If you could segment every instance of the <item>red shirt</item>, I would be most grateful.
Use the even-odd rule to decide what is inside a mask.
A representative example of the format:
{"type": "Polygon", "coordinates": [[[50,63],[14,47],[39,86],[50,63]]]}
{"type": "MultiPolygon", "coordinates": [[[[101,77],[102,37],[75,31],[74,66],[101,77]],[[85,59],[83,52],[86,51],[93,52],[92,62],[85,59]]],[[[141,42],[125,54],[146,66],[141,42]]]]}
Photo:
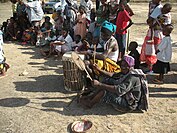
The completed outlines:
{"type": "Polygon", "coordinates": [[[128,12],[124,9],[124,10],[119,12],[118,15],[116,22],[116,26],[117,26],[116,30],[116,34],[126,34],[127,32],[127,30],[125,30],[125,31],[120,33],[119,31],[127,27],[128,23],[130,20],[130,16],[128,12]]]}

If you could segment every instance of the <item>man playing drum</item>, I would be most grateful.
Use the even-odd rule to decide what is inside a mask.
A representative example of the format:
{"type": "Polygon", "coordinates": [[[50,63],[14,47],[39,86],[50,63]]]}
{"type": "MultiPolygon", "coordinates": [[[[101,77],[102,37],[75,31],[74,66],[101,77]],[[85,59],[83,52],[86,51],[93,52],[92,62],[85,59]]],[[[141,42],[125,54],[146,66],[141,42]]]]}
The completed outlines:
{"type": "Polygon", "coordinates": [[[93,107],[96,103],[101,102],[103,102],[112,105],[116,110],[125,112],[134,110],[139,109],[147,110],[148,106],[148,88],[146,83],[147,83],[145,75],[140,69],[133,69],[134,63],[134,58],[128,55],[126,57],[125,55],[121,63],[121,73],[112,73],[102,70],[96,66],[95,67],[96,69],[105,75],[107,75],[107,79],[106,77],[101,83],[97,80],[93,80],[92,83],[93,88],[94,86],[94,91],[89,95],[81,95],[79,99],[79,102],[84,106],[88,108],[89,108],[93,107]],[[140,102],[142,95],[147,95],[146,99],[144,100],[147,102],[140,102]],[[143,92],[141,87],[142,84],[146,86],[143,88],[143,92]],[[141,108],[140,105],[142,105],[143,103],[145,108],[141,108]]]}
{"type": "MultiPolygon", "coordinates": [[[[114,37],[113,35],[116,29],[116,26],[113,24],[107,21],[105,21],[102,23],[101,30],[101,37],[104,42],[104,50],[103,54],[101,54],[94,52],[93,53],[87,52],[87,53],[91,58],[91,60],[89,61],[91,62],[86,62],[86,67],[87,65],[88,70],[92,70],[88,68],[92,66],[91,64],[92,64],[96,63],[99,68],[109,72],[120,72],[120,66],[115,62],[117,62],[119,50],[118,46],[117,41],[114,37]],[[88,67],[88,63],[89,65],[89,67],[88,67]]],[[[99,73],[98,71],[94,71],[96,75],[99,75],[99,73]]]]}

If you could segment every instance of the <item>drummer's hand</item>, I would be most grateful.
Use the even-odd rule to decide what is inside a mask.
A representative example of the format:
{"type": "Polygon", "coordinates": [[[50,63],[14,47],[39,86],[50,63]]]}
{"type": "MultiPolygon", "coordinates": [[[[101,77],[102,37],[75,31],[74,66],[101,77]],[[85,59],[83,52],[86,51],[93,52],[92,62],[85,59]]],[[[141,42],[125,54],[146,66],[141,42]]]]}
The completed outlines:
{"type": "Polygon", "coordinates": [[[100,82],[99,81],[94,79],[93,81],[92,79],[92,85],[95,86],[99,86],[100,84],[100,82]]]}
{"type": "Polygon", "coordinates": [[[88,48],[90,47],[90,45],[88,41],[87,40],[83,40],[83,44],[88,48]]]}
{"type": "Polygon", "coordinates": [[[99,71],[100,71],[100,69],[96,63],[94,65],[93,63],[93,68],[94,68],[99,71]]]}

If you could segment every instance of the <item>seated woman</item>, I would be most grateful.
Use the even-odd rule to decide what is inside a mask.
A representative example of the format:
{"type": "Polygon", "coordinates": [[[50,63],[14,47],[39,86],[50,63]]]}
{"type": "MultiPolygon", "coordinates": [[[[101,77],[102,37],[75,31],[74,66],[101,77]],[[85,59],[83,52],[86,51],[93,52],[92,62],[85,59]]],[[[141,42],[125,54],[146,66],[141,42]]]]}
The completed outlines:
{"type": "Polygon", "coordinates": [[[93,91],[92,95],[86,96],[81,96],[80,99],[80,103],[86,107],[90,108],[94,106],[97,103],[102,101],[103,102],[112,105],[116,110],[123,111],[130,111],[135,110],[138,108],[142,93],[141,85],[141,81],[139,76],[140,74],[144,76],[143,72],[139,70],[133,69],[134,63],[134,58],[130,56],[126,56],[125,55],[121,63],[121,73],[112,73],[99,69],[96,65],[95,67],[97,70],[106,75],[110,77],[105,79],[102,83],[97,80],[93,80],[92,83],[93,86],[95,91],[93,91]]]}

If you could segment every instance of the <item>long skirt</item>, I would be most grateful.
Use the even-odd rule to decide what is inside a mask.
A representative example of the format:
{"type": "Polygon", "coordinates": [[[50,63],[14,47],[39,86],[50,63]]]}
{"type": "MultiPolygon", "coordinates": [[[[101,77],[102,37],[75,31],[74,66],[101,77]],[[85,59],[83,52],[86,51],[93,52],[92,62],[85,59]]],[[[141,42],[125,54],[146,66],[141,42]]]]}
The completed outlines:
{"type": "Polygon", "coordinates": [[[158,30],[155,30],[153,35],[153,39],[151,42],[151,30],[149,29],[146,36],[144,40],[144,42],[142,46],[140,57],[140,61],[146,62],[148,65],[155,64],[157,60],[155,52],[156,52],[157,48],[157,47],[160,43],[162,39],[163,36],[162,31],[158,30]]]}

